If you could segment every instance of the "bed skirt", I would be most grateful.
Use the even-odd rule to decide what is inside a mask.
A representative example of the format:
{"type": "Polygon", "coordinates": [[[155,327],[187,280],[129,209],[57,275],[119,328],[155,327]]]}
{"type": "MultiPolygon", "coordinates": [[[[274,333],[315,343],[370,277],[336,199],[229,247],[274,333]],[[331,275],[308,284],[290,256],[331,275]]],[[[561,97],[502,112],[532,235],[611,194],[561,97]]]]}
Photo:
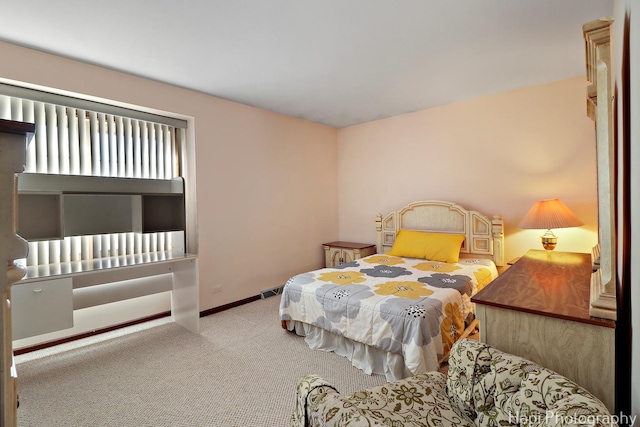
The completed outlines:
{"type": "MultiPolygon", "coordinates": [[[[429,371],[437,371],[440,366],[440,361],[434,359],[430,360],[424,360],[424,370],[421,366],[420,372],[411,372],[405,365],[404,357],[400,354],[388,352],[368,345],[353,341],[320,328],[303,322],[286,320],[286,329],[294,332],[298,335],[304,337],[305,341],[311,349],[333,352],[350,360],[353,366],[369,375],[376,374],[384,375],[390,383],[414,375],[429,371]]],[[[434,353],[433,349],[424,349],[425,358],[434,353]]]]}

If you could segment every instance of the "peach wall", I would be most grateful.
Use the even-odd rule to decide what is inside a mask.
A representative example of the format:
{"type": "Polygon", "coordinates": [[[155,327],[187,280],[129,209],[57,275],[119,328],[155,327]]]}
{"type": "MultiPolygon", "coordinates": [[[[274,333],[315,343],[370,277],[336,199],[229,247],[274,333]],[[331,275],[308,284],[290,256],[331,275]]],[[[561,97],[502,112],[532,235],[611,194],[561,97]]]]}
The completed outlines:
{"type": "Polygon", "coordinates": [[[198,229],[199,237],[200,309],[204,310],[256,295],[262,290],[282,285],[293,274],[322,266],[323,258],[321,243],[337,238],[337,208],[336,129],[247,106],[165,84],[5,43],[0,42],[0,77],[75,92],[188,116],[195,118],[198,229]],[[220,292],[212,292],[213,287],[222,287],[220,292]]]}
{"type": "Polygon", "coordinates": [[[431,199],[453,201],[467,208],[491,215],[500,214],[505,220],[507,260],[521,255],[529,249],[541,249],[538,230],[520,230],[516,226],[537,199],[558,197],[586,224],[581,228],[556,230],[559,240],[557,251],[590,252],[597,239],[597,207],[595,137],[594,123],[587,117],[585,96],[586,78],[582,76],[538,86],[501,93],[349,127],[338,130],[338,179],[339,233],[342,240],[375,243],[374,215],[398,209],[410,202],[431,199]]]}

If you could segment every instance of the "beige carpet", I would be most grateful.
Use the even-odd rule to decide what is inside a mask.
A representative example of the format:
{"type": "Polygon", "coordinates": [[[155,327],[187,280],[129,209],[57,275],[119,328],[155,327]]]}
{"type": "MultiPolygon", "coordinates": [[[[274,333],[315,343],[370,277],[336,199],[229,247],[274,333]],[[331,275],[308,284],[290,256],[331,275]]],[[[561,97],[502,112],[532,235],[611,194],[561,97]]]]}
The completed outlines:
{"type": "Polygon", "coordinates": [[[302,338],[281,329],[278,317],[279,295],[202,318],[200,335],[193,334],[173,323],[161,321],[19,356],[17,360],[20,407],[18,411],[18,425],[25,427],[100,427],[147,427],[286,426],[295,403],[295,386],[299,378],[308,373],[318,374],[333,382],[343,394],[386,383],[385,378],[379,375],[369,376],[352,366],[348,360],[332,353],[310,350],[302,338]]]}

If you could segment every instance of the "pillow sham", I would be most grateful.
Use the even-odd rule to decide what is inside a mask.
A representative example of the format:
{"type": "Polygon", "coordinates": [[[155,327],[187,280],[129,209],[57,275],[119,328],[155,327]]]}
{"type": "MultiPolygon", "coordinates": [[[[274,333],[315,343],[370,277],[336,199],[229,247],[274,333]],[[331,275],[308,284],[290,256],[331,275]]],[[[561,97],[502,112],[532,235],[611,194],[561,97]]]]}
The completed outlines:
{"type": "Polygon", "coordinates": [[[433,233],[401,229],[397,234],[393,245],[391,251],[385,253],[388,255],[415,258],[419,258],[450,263],[458,262],[460,249],[465,236],[461,234],[433,233]]]}

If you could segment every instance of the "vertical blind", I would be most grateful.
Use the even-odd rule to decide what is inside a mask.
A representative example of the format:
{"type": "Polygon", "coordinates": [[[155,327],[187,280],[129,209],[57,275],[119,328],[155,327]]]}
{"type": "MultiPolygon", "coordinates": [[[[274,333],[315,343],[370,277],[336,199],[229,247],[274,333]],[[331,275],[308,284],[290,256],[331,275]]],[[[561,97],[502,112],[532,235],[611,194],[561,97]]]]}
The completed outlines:
{"type": "MultiPolygon", "coordinates": [[[[179,149],[179,132],[174,126],[137,119],[9,96],[0,95],[0,118],[34,123],[36,127],[35,136],[27,148],[26,172],[33,173],[155,179],[169,179],[180,176],[179,149]]],[[[108,234],[66,237],[60,240],[29,242],[28,266],[84,260],[125,255],[147,254],[172,248],[171,233],[160,232],[143,234],[128,232],[108,234]]]]}

